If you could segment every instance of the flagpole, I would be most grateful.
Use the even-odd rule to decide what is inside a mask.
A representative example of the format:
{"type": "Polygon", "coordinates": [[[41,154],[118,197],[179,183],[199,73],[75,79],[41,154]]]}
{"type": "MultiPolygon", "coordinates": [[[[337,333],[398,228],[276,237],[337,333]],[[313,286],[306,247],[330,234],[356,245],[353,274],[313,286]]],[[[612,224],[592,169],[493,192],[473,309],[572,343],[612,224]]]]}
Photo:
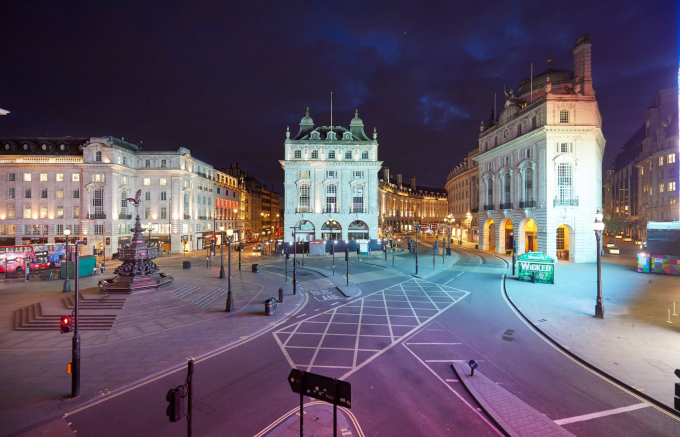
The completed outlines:
{"type": "Polygon", "coordinates": [[[533,102],[533,63],[531,63],[530,83],[530,92],[531,102],[533,102]]]}

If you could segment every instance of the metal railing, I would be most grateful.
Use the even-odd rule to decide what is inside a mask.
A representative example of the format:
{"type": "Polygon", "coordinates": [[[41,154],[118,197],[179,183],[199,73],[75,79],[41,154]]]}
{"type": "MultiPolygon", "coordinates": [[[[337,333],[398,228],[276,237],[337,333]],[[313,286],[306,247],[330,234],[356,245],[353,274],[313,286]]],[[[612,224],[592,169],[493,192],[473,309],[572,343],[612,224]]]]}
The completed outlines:
{"type": "Polygon", "coordinates": [[[473,213],[478,213],[479,209],[480,208],[471,208],[470,212],[473,213]]]}
{"type": "Polygon", "coordinates": [[[337,206],[331,206],[333,207],[325,206],[323,209],[323,213],[337,213],[339,212],[337,206]]]}
{"type": "Polygon", "coordinates": [[[119,213],[118,219],[121,220],[128,220],[132,219],[132,214],[123,213],[119,213]]]}
{"type": "Polygon", "coordinates": [[[519,207],[522,208],[535,208],[536,206],[536,202],[535,200],[531,200],[529,201],[520,201],[519,203],[519,207]]]}
{"type": "Polygon", "coordinates": [[[561,198],[555,197],[553,202],[553,206],[555,207],[560,206],[577,206],[579,205],[579,201],[578,197],[574,198],[561,198]]]}
{"type": "Polygon", "coordinates": [[[513,209],[513,203],[511,202],[500,203],[500,209],[504,210],[513,209]]]}
{"type": "Polygon", "coordinates": [[[350,210],[350,213],[366,213],[366,207],[365,205],[362,207],[358,207],[352,206],[350,210]]]}
{"type": "Polygon", "coordinates": [[[295,213],[312,213],[312,208],[310,207],[299,207],[295,209],[295,213]]]}
{"type": "Polygon", "coordinates": [[[210,218],[207,216],[198,216],[198,220],[207,220],[210,218]]]}
{"type": "Polygon", "coordinates": [[[484,210],[486,211],[495,210],[495,205],[493,204],[485,204],[484,206],[484,210]]]}
{"type": "Polygon", "coordinates": [[[185,214],[183,216],[184,221],[185,220],[191,220],[191,215],[185,214]]]}
{"type": "Polygon", "coordinates": [[[87,215],[87,219],[92,220],[101,220],[106,219],[106,214],[104,213],[88,213],[87,215]]]}

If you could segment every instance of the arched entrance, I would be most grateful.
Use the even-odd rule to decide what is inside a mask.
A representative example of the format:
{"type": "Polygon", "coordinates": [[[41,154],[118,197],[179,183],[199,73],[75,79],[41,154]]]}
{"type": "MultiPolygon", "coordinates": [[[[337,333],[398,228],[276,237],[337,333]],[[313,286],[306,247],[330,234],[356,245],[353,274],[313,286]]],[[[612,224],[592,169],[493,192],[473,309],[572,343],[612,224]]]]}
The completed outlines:
{"type": "Polygon", "coordinates": [[[556,255],[558,259],[567,260],[572,259],[574,252],[574,239],[575,241],[573,230],[569,225],[561,225],[557,228],[556,235],[556,255]]]}
{"type": "Polygon", "coordinates": [[[314,240],[315,236],[315,228],[311,221],[303,220],[297,223],[297,228],[295,231],[297,237],[297,241],[310,241],[314,240]]]}
{"type": "Polygon", "coordinates": [[[350,240],[365,239],[369,239],[369,229],[367,224],[362,221],[358,220],[353,222],[349,225],[348,232],[348,239],[350,240]]]}
{"type": "Polygon", "coordinates": [[[532,219],[527,219],[524,225],[524,236],[525,252],[536,252],[538,240],[537,239],[537,227],[535,221],[532,219]]]}
{"type": "Polygon", "coordinates": [[[322,225],[321,232],[321,240],[342,240],[342,228],[340,224],[335,220],[329,219],[322,225]]]}
{"type": "Polygon", "coordinates": [[[484,226],[484,244],[483,248],[485,245],[486,250],[495,251],[495,246],[496,234],[495,229],[496,225],[493,219],[487,219],[484,226]]]}

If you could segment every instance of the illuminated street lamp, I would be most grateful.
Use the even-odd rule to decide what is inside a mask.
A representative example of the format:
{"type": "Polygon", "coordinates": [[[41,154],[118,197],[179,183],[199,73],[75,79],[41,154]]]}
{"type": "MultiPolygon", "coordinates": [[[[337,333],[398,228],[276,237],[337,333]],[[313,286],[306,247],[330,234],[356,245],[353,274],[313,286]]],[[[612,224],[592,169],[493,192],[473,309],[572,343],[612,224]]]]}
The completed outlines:
{"type": "Polygon", "coordinates": [[[69,236],[71,233],[70,229],[65,229],[64,231],[64,235],[66,235],[66,246],[65,259],[66,267],[65,272],[66,270],[66,276],[63,287],[63,292],[71,292],[71,288],[69,280],[68,267],[68,244],[69,236]]]}
{"type": "Polygon", "coordinates": [[[220,229],[221,241],[220,239],[221,247],[221,263],[220,274],[219,278],[224,280],[225,275],[223,257],[224,237],[224,227],[223,225],[218,229],[220,229]]]}
{"type": "Polygon", "coordinates": [[[448,241],[447,255],[451,255],[450,242],[451,244],[451,228],[453,224],[455,221],[455,219],[451,213],[449,213],[444,219],[445,224],[448,226],[448,231],[449,229],[448,236],[449,236],[448,241]]]}
{"type": "Polygon", "coordinates": [[[599,208],[595,216],[595,220],[592,225],[592,228],[595,233],[597,244],[597,298],[595,310],[595,317],[603,319],[604,317],[604,308],[602,298],[601,266],[601,240],[602,234],[605,228],[605,225],[602,220],[603,216],[599,208]]]}

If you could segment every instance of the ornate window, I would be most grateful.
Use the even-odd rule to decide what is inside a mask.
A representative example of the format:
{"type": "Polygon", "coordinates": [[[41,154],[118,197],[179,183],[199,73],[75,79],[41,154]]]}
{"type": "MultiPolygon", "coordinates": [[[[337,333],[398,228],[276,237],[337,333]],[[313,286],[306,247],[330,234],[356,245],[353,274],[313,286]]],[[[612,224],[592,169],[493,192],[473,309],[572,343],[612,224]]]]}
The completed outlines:
{"type": "Polygon", "coordinates": [[[326,188],[326,202],[325,213],[333,213],[337,212],[337,185],[328,184],[326,188]]]}
{"type": "Polygon", "coordinates": [[[568,204],[571,200],[572,196],[572,168],[571,164],[567,163],[560,163],[557,170],[558,182],[558,198],[562,205],[568,204]]]}
{"type": "Polygon", "coordinates": [[[533,169],[530,168],[525,171],[525,186],[524,201],[529,202],[533,201],[533,169]]]}
{"type": "Polygon", "coordinates": [[[537,117],[535,116],[534,115],[531,119],[531,128],[534,129],[537,127],[537,117]]]}
{"type": "Polygon", "coordinates": [[[310,212],[310,188],[309,184],[302,184],[299,188],[299,193],[298,212],[310,212]]]}
{"type": "Polygon", "coordinates": [[[365,239],[369,239],[369,229],[367,224],[363,221],[358,220],[351,223],[348,228],[348,240],[365,239]]]}
{"type": "Polygon", "coordinates": [[[560,113],[560,123],[569,123],[569,114],[568,110],[561,110],[560,113]]]}
{"type": "Polygon", "coordinates": [[[509,173],[504,176],[504,203],[510,203],[511,199],[511,189],[512,179],[510,174],[509,173]]]}
{"type": "Polygon", "coordinates": [[[101,162],[102,160],[102,155],[101,151],[97,151],[95,154],[95,161],[97,162],[101,162]]]}
{"type": "Polygon", "coordinates": [[[336,159],[336,151],[334,150],[332,150],[328,152],[328,159],[336,159]]]}
{"type": "Polygon", "coordinates": [[[345,159],[352,159],[352,152],[350,151],[345,151],[345,159]]]}
{"type": "Polygon", "coordinates": [[[491,179],[487,180],[487,203],[488,205],[492,205],[494,200],[493,197],[493,182],[491,179]]]}
{"type": "Polygon", "coordinates": [[[294,158],[297,159],[301,159],[302,157],[302,155],[301,150],[295,150],[294,153],[294,158]]]}
{"type": "Polygon", "coordinates": [[[92,194],[92,202],[93,210],[94,214],[103,214],[103,190],[94,190],[92,194]]]}
{"type": "Polygon", "coordinates": [[[313,150],[312,153],[312,159],[318,159],[318,152],[317,150],[313,150]]]}
{"type": "Polygon", "coordinates": [[[362,151],[362,159],[367,160],[365,159],[369,159],[369,155],[368,151],[362,151]]]}
{"type": "Polygon", "coordinates": [[[522,127],[521,123],[517,125],[517,135],[520,136],[522,135],[522,127]]]}
{"type": "Polygon", "coordinates": [[[364,206],[363,185],[355,185],[352,190],[352,213],[361,213],[365,212],[364,210],[364,206]]]}

